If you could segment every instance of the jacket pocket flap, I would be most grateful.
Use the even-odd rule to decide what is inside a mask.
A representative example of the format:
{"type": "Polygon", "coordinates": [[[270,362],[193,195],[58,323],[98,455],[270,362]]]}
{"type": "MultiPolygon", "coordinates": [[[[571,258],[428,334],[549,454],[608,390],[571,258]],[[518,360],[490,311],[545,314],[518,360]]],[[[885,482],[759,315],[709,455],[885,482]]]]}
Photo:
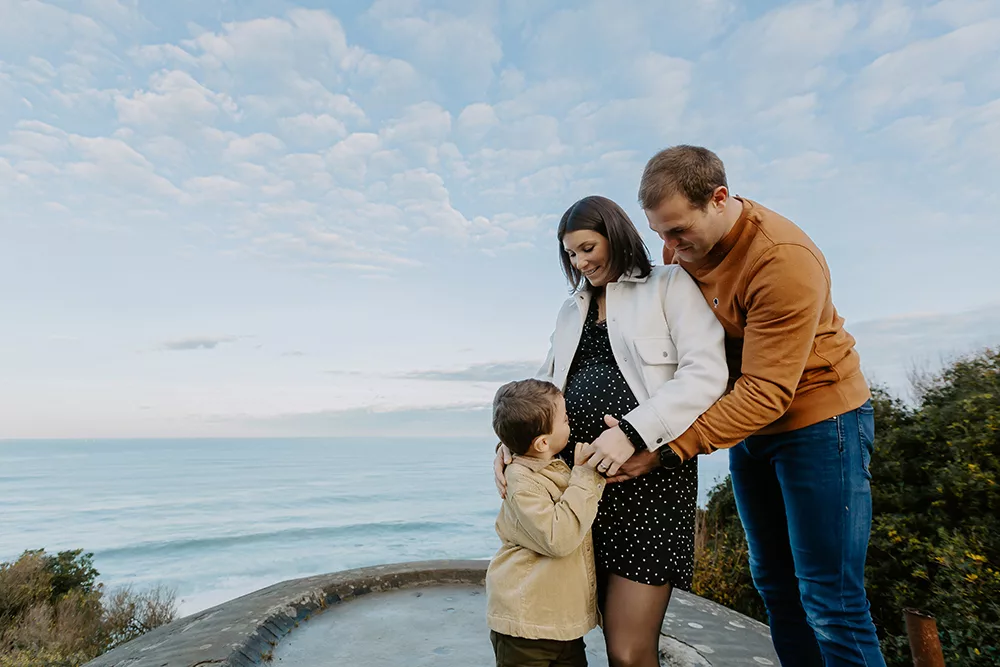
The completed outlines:
{"type": "Polygon", "coordinates": [[[672,341],[669,337],[658,337],[654,338],[638,338],[634,340],[634,343],[637,353],[644,363],[648,365],[669,364],[674,364],[678,363],[678,357],[676,349],[672,341]]]}

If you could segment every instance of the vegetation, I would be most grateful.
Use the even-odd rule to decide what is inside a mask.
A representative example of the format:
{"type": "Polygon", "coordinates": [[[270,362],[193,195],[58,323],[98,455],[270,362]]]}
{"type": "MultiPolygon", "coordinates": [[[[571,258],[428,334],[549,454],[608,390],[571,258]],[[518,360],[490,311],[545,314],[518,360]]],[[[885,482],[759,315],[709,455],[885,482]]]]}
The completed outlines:
{"type": "Polygon", "coordinates": [[[0,563],[0,667],[74,667],[175,618],[174,594],[161,588],[138,592],[127,586],[106,593],[92,562],[92,555],[78,550],[49,555],[43,550],[25,551],[16,561],[0,563]]]}
{"type": "MultiPolygon", "coordinates": [[[[916,608],[936,616],[947,665],[957,667],[1000,664],[1000,463],[1000,351],[986,350],[981,354],[956,361],[939,374],[916,380],[917,403],[910,407],[881,390],[875,390],[876,452],[871,465],[874,518],[866,572],[868,594],[889,666],[911,665],[903,615],[904,608],[916,608]]],[[[736,510],[729,479],[712,490],[707,508],[700,516],[694,592],[766,622],[762,601],[752,587],[745,538],[736,510]]]]}

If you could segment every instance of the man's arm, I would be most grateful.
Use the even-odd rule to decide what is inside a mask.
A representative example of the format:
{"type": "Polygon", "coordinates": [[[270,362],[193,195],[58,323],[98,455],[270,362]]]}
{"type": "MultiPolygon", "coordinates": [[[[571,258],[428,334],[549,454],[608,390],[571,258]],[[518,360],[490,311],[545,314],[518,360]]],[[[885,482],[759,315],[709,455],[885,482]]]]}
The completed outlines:
{"type": "Polygon", "coordinates": [[[688,430],[669,444],[683,459],[735,445],[781,417],[791,404],[810,353],[813,349],[819,319],[830,289],[829,277],[823,263],[806,247],[788,244],[776,246],[764,253],[751,270],[746,297],[747,312],[743,346],[742,373],[731,391],[700,416],[688,430]]]}
{"type": "Polygon", "coordinates": [[[598,502],[606,481],[590,467],[581,465],[573,468],[568,486],[559,500],[554,503],[548,492],[539,484],[530,480],[524,480],[510,486],[507,504],[518,526],[517,544],[548,557],[558,558],[568,556],[581,545],[596,518],[598,502]]]}

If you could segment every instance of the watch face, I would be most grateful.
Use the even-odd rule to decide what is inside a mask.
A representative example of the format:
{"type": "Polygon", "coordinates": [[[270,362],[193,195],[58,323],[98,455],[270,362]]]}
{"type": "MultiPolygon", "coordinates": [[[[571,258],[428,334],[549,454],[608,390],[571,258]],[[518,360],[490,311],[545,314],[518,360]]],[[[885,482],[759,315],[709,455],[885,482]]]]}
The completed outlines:
{"type": "Polygon", "coordinates": [[[667,468],[677,468],[682,462],[680,458],[670,447],[665,445],[660,449],[659,456],[661,466],[667,468]]]}

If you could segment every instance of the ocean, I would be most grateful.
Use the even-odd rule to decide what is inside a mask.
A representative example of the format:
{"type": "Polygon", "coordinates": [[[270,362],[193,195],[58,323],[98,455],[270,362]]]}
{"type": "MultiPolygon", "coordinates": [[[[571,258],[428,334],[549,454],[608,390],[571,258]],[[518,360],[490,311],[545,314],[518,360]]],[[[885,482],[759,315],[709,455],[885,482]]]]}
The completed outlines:
{"type": "MultiPolygon", "coordinates": [[[[94,554],[94,563],[107,587],[131,584],[139,588],[162,584],[176,592],[180,614],[186,615],[283,580],[375,564],[449,558],[488,559],[499,545],[493,526],[500,501],[493,486],[491,464],[495,440],[468,438],[313,438],[309,439],[237,439],[0,441],[0,561],[11,561],[26,549],[44,548],[49,552],[81,548],[94,554]]],[[[725,476],[728,462],[725,451],[700,460],[701,504],[712,485],[725,476]]]]}

